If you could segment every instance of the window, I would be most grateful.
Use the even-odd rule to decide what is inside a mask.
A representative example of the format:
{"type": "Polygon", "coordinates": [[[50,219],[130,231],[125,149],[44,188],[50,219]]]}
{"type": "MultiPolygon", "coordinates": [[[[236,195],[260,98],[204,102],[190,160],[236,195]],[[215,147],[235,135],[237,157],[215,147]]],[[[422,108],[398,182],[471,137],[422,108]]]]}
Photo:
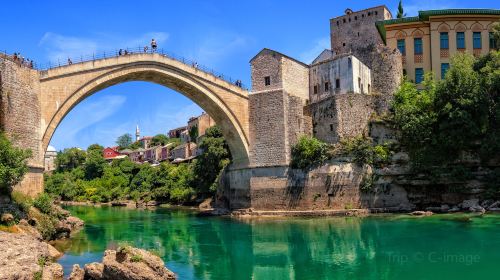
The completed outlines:
{"type": "Polygon", "coordinates": [[[318,92],[318,85],[314,85],[313,90],[314,94],[317,94],[318,92]]]}
{"type": "Polygon", "coordinates": [[[330,124],[330,131],[333,131],[334,129],[334,128],[333,124],[330,124]]]}
{"type": "Polygon", "coordinates": [[[269,86],[271,84],[271,80],[270,76],[266,76],[265,78],[264,76],[265,86],[269,86]]]}
{"type": "Polygon", "coordinates": [[[337,26],[339,26],[339,21],[337,21],[337,26]]]}
{"type": "Polygon", "coordinates": [[[329,82],[325,82],[324,87],[324,91],[327,92],[329,91],[329,82]]]}
{"type": "Polygon", "coordinates": [[[481,49],[482,45],[481,47],[481,32],[473,32],[473,48],[476,49],[481,49]]]}
{"type": "Polygon", "coordinates": [[[405,40],[406,39],[401,39],[397,40],[397,47],[400,52],[403,56],[406,55],[405,40]]]}
{"type": "Polygon", "coordinates": [[[443,49],[449,49],[449,39],[448,32],[441,32],[440,35],[440,48],[443,49]]]}
{"type": "Polygon", "coordinates": [[[376,14],[374,15],[378,15],[378,11],[373,12],[376,14]]]}
{"type": "Polygon", "coordinates": [[[352,60],[350,56],[348,59],[348,68],[351,68],[352,66],[352,60]]]}
{"type": "Polygon", "coordinates": [[[343,22],[344,23],[346,23],[346,19],[344,17],[343,22]]]}
{"type": "Polygon", "coordinates": [[[422,38],[414,38],[414,54],[417,55],[421,55],[423,52],[422,42],[422,38]]]}
{"type": "Polygon", "coordinates": [[[447,71],[448,71],[449,67],[449,63],[442,63],[441,66],[441,79],[444,79],[447,71]]]}
{"type": "Polygon", "coordinates": [[[356,21],[358,19],[356,15],[354,18],[356,21]]]}
{"type": "Polygon", "coordinates": [[[371,86],[372,85],[368,84],[368,93],[371,93],[371,86]]]}
{"type": "Polygon", "coordinates": [[[415,82],[416,84],[420,84],[423,80],[424,78],[424,73],[423,68],[416,68],[415,71],[415,82]]]}
{"type": "Polygon", "coordinates": [[[340,89],[340,79],[336,79],[336,89],[340,89]]]}
{"type": "Polygon", "coordinates": [[[361,78],[358,78],[358,87],[361,93],[362,93],[362,89],[361,78]]]}
{"type": "Polygon", "coordinates": [[[457,49],[465,49],[465,33],[463,32],[457,32],[456,37],[457,49]]]}
{"type": "Polygon", "coordinates": [[[492,49],[497,49],[497,46],[495,38],[493,32],[489,32],[489,48],[492,49]]]}

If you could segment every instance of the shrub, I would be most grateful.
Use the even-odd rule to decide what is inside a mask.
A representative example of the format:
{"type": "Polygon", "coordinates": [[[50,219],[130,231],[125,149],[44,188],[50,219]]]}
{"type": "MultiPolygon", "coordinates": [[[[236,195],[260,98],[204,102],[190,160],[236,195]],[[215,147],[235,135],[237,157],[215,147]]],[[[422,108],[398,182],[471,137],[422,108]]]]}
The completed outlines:
{"type": "Polygon", "coordinates": [[[367,137],[362,136],[358,136],[353,138],[344,139],[340,141],[340,149],[342,154],[353,157],[353,161],[360,165],[366,164],[370,164],[381,165],[389,162],[391,154],[391,144],[387,143],[383,144],[373,145],[372,139],[367,137]]]}
{"type": "Polygon", "coordinates": [[[14,147],[11,143],[7,138],[4,133],[0,131],[0,193],[8,193],[11,191],[10,187],[21,181],[23,177],[28,171],[27,160],[31,155],[31,151],[27,150],[24,150],[14,147]]]}
{"type": "Polygon", "coordinates": [[[53,211],[52,206],[54,201],[53,200],[47,193],[41,193],[33,202],[33,206],[37,208],[41,212],[48,215],[52,215],[53,211]]]}
{"type": "Polygon", "coordinates": [[[307,169],[317,165],[321,164],[328,159],[328,144],[325,143],[313,137],[307,136],[301,136],[298,141],[297,144],[292,147],[291,155],[292,157],[291,164],[292,168],[307,169]]]}
{"type": "Polygon", "coordinates": [[[33,200],[29,197],[18,191],[13,191],[11,194],[11,196],[12,200],[16,203],[23,212],[27,213],[30,209],[33,203],[33,200]]]}

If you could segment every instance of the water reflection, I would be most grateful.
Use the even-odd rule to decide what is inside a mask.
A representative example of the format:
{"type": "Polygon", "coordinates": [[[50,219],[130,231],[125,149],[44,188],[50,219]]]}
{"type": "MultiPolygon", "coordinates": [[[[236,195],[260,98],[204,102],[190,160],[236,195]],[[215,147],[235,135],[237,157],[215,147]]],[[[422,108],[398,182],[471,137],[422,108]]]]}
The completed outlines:
{"type": "Polygon", "coordinates": [[[223,218],[199,218],[191,211],[161,209],[153,211],[106,208],[73,207],[68,209],[86,221],[86,229],[70,240],[56,245],[67,253],[60,261],[68,272],[73,263],[85,263],[101,260],[104,249],[115,247],[124,242],[139,247],[158,251],[169,268],[178,274],[180,279],[438,279],[443,276],[452,276],[461,279],[467,276],[492,276],[500,250],[500,241],[495,233],[500,229],[500,216],[489,216],[485,218],[473,217],[465,224],[452,216],[444,216],[419,219],[396,216],[369,218],[347,217],[343,218],[291,219],[238,220],[223,218]],[[451,261],[445,259],[446,255],[469,256],[479,256],[479,261],[469,264],[456,258],[451,261]]]}

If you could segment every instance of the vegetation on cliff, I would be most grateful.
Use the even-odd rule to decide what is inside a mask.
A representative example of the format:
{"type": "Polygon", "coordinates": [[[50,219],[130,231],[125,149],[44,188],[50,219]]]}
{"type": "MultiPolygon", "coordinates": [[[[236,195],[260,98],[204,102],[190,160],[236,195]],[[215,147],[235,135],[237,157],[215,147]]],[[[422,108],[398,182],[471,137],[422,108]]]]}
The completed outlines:
{"type": "Polygon", "coordinates": [[[483,161],[487,161],[500,153],[500,52],[496,51],[477,59],[468,54],[459,54],[452,58],[451,67],[442,81],[434,81],[431,74],[427,75],[421,88],[405,80],[396,95],[393,104],[394,120],[397,128],[401,133],[401,142],[408,151],[414,168],[420,171],[424,171],[437,166],[445,166],[456,163],[460,159],[464,152],[471,152],[480,154],[483,161]]]}
{"type": "MultiPolygon", "coordinates": [[[[137,164],[127,159],[114,160],[110,165],[103,159],[101,150],[94,144],[84,151],[73,148],[58,153],[56,162],[57,168],[53,174],[45,176],[45,191],[51,195],[67,201],[81,201],[106,202],[124,200],[131,200],[147,202],[152,200],[176,203],[188,203],[197,198],[209,196],[215,193],[218,176],[222,170],[230,161],[230,154],[226,143],[218,127],[211,127],[206,133],[199,146],[205,152],[191,163],[172,164],[164,161],[157,168],[147,164],[137,164]],[[65,163],[63,167],[59,165],[65,163]]],[[[158,141],[166,140],[159,137],[158,141]]]]}
{"type": "Polygon", "coordinates": [[[12,146],[11,142],[7,138],[4,133],[0,131],[0,194],[5,193],[10,193],[10,188],[14,185],[21,181],[23,177],[28,171],[27,160],[31,155],[31,151],[27,150],[20,149],[12,146]]]}

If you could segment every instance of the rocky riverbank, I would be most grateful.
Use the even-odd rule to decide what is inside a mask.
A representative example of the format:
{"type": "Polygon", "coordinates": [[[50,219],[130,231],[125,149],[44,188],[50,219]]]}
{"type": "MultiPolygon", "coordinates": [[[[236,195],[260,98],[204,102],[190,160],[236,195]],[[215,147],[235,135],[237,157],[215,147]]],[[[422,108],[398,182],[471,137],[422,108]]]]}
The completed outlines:
{"type": "MultiPolygon", "coordinates": [[[[54,280],[62,280],[64,276],[62,265],[54,262],[61,254],[53,247],[49,244],[40,240],[30,234],[12,233],[4,232],[0,231],[0,279],[6,279],[29,280],[33,279],[54,280]]],[[[82,280],[86,279],[97,280],[169,280],[176,279],[175,274],[166,268],[162,260],[158,257],[147,251],[130,247],[123,247],[116,250],[107,250],[104,255],[102,263],[93,263],[85,265],[83,269],[75,265],[71,274],[68,279],[75,280],[82,280]]]]}

